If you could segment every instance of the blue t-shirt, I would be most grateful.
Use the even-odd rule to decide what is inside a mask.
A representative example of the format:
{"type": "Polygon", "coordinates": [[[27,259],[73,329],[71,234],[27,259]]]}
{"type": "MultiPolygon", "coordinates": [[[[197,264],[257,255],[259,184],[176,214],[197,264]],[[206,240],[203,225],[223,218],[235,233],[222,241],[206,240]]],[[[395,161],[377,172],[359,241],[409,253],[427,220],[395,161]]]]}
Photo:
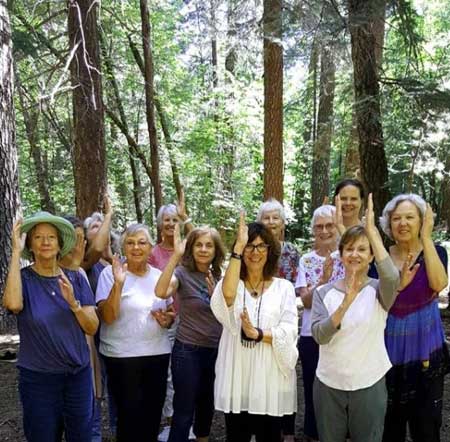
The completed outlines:
{"type": "MultiPolygon", "coordinates": [[[[20,346],[17,366],[35,371],[58,374],[63,373],[75,373],[86,367],[89,363],[89,352],[85,335],[69,306],[61,294],[58,282],[58,277],[47,277],[39,275],[30,266],[21,270],[23,301],[23,309],[17,316],[17,321],[20,338],[20,346]]],[[[92,291],[86,279],[81,273],[76,271],[63,270],[73,287],[75,297],[82,306],[95,305],[92,291]]]]}
{"type": "Polygon", "coordinates": [[[102,271],[106,268],[106,265],[99,261],[93,265],[90,269],[86,271],[90,285],[94,294],[96,293],[97,286],[98,282],[98,280],[102,271]]]}

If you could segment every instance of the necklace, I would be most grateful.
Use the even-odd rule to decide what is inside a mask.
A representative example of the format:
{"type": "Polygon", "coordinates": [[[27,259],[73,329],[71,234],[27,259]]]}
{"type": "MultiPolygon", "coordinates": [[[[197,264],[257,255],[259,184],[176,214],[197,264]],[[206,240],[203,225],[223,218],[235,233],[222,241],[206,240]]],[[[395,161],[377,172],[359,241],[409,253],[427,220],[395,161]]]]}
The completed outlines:
{"type": "MultiPolygon", "coordinates": [[[[253,339],[248,337],[247,336],[241,326],[241,345],[247,348],[254,348],[257,342],[253,339]]],[[[257,319],[257,324],[256,328],[259,328],[260,322],[260,312],[263,299],[261,295],[260,299],[255,301],[260,303],[258,304],[257,319]]],[[[246,308],[246,290],[244,290],[243,307],[244,311],[246,308]]],[[[254,291],[255,295],[254,296],[252,291],[251,295],[252,297],[256,298],[258,295],[256,291],[254,291]]],[[[262,295],[264,291],[264,280],[263,283],[262,287],[261,294],[262,295]]],[[[252,288],[254,290],[250,283],[249,284],[252,288]]],[[[259,286],[259,282],[258,284],[257,288],[259,286]]]]}
{"type": "MultiPolygon", "coordinates": [[[[255,288],[248,279],[246,282],[250,287],[252,291],[250,293],[253,298],[255,298],[258,296],[258,292],[257,290],[259,286],[263,280],[264,279],[260,279],[255,288]]],[[[263,285],[261,293],[261,295],[264,290],[264,282],[263,285]]]]}

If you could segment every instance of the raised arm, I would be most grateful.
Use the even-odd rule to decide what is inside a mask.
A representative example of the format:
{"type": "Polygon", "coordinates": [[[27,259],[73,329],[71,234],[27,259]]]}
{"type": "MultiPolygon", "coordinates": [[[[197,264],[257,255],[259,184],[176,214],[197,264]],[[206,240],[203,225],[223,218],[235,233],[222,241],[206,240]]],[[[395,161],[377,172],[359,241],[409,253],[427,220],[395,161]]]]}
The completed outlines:
{"type": "Polygon", "coordinates": [[[375,218],[373,208],[373,200],[371,192],[368,197],[368,205],[366,211],[366,223],[365,227],[366,233],[370,242],[375,259],[379,276],[379,295],[381,303],[386,310],[389,310],[394,302],[400,282],[400,278],[399,273],[388,253],[385,248],[380,234],[375,224],[375,218]]]}
{"type": "Polygon", "coordinates": [[[237,293],[237,289],[240,277],[241,262],[244,249],[248,241],[248,228],[245,222],[245,212],[241,211],[236,243],[235,243],[229,264],[226,270],[224,277],[222,289],[225,300],[228,307],[233,306],[237,293]]]}
{"type": "Polygon", "coordinates": [[[438,254],[432,239],[432,233],[434,225],[434,215],[431,207],[428,203],[423,221],[421,231],[421,239],[422,243],[427,276],[428,278],[430,287],[437,293],[443,290],[448,284],[448,277],[444,266],[438,254]]]}
{"type": "Polygon", "coordinates": [[[178,279],[174,275],[174,271],[185,251],[186,240],[181,240],[180,229],[180,225],[176,223],[174,231],[174,250],[170,259],[159,278],[155,288],[155,293],[157,297],[165,299],[175,294],[179,284],[178,279]]]}
{"type": "MultiPolygon", "coordinates": [[[[98,305],[98,312],[101,319],[107,324],[111,324],[119,317],[120,311],[121,294],[123,286],[125,282],[127,269],[127,264],[122,264],[118,256],[114,255],[113,257],[112,270],[114,281],[107,299],[100,301],[98,305]]],[[[103,275],[100,275],[99,285],[97,288],[97,294],[101,284],[100,281],[103,275]]]]}
{"type": "Polygon", "coordinates": [[[179,195],[179,200],[176,205],[177,209],[178,216],[180,219],[181,223],[184,227],[184,234],[187,235],[192,231],[194,227],[191,220],[188,216],[186,208],[184,188],[183,186],[181,189],[180,197],[179,195]]]}
{"type": "Polygon", "coordinates": [[[3,298],[3,307],[15,314],[18,314],[23,308],[23,302],[22,285],[20,269],[20,257],[25,245],[26,234],[25,233],[21,235],[20,231],[22,224],[22,219],[18,219],[13,225],[12,234],[12,252],[3,298]]]}
{"type": "Polygon", "coordinates": [[[101,226],[85,253],[84,260],[81,264],[84,270],[89,270],[101,258],[104,251],[110,244],[110,234],[113,211],[111,202],[107,194],[105,195],[104,202],[104,219],[101,226]]]}

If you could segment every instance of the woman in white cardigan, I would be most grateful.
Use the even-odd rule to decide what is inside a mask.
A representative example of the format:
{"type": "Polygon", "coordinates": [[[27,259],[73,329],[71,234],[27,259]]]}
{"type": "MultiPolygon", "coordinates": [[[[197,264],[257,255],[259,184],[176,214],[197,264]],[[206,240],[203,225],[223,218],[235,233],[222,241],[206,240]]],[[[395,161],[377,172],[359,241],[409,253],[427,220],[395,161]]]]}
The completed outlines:
{"type": "Polygon", "coordinates": [[[215,396],[215,407],[225,413],[227,442],[247,442],[254,433],[258,442],[279,442],[281,437],[281,416],[295,413],[297,400],[295,367],[298,356],[297,346],[298,322],[294,288],[290,282],[276,277],[281,246],[264,225],[257,223],[246,224],[242,212],[236,241],[232,250],[230,262],[224,277],[217,286],[211,298],[211,309],[223,327],[216,367],[215,396]]]}

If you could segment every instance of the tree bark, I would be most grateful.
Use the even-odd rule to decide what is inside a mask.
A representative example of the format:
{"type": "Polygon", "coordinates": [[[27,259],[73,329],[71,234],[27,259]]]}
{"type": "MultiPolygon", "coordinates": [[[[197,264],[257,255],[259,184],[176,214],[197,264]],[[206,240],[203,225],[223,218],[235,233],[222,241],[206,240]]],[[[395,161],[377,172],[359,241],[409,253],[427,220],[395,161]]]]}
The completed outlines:
{"type": "MultiPolygon", "coordinates": [[[[6,2],[2,1],[0,5],[0,60],[3,60],[0,64],[0,142],[0,299],[3,293],[7,275],[11,253],[11,234],[13,223],[20,206],[18,178],[18,163],[15,132],[15,120],[13,100],[13,64],[11,44],[11,31],[8,11],[6,7],[6,2]]],[[[15,320],[12,315],[8,315],[4,309],[0,306],[0,334],[11,332],[15,327],[15,320]]]]}
{"type": "Polygon", "coordinates": [[[70,67],[73,90],[73,125],[75,198],[78,216],[83,219],[101,208],[103,199],[107,189],[107,180],[106,157],[104,134],[104,112],[102,98],[102,87],[100,69],[100,58],[97,25],[97,14],[98,2],[94,0],[69,0],[68,26],[70,47],[74,54],[70,67]]]}
{"type": "Polygon", "coordinates": [[[333,49],[326,44],[321,47],[321,62],[320,85],[319,105],[317,121],[318,122],[317,133],[317,138],[313,146],[313,159],[311,185],[312,201],[312,211],[322,205],[324,198],[329,192],[330,159],[331,145],[331,140],[333,128],[333,108],[335,84],[335,67],[332,52],[333,49]]]}
{"type": "Polygon", "coordinates": [[[373,193],[374,206],[375,214],[379,215],[389,199],[387,160],[385,155],[381,115],[378,77],[377,48],[377,41],[374,29],[374,23],[384,12],[385,0],[375,0],[370,2],[363,0],[349,0],[349,17],[354,75],[355,108],[359,142],[359,149],[361,168],[361,178],[368,191],[373,193]]]}
{"type": "MultiPolygon", "coordinates": [[[[356,110],[354,104],[352,112],[352,125],[350,130],[349,139],[345,155],[345,162],[344,173],[346,177],[353,177],[361,180],[359,148],[359,138],[358,134],[356,110]]],[[[386,1],[384,0],[377,0],[378,4],[375,13],[371,26],[375,40],[375,56],[377,67],[377,72],[381,72],[382,65],[384,42],[385,23],[386,1]]]]}
{"type": "Polygon", "coordinates": [[[264,0],[263,26],[264,36],[264,199],[266,200],[271,197],[275,198],[281,202],[283,201],[283,148],[282,144],[283,136],[283,51],[281,42],[282,36],[282,0],[264,0]]]}
{"type": "Polygon", "coordinates": [[[142,32],[144,67],[145,90],[146,102],[146,115],[150,146],[150,157],[152,177],[152,183],[154,191],[155,215],[156,216],[162,204],[162,193],[159,170],[159,149],[158,136],[156,126],[154,99],[154,83],[153,60],[151,46],[151,26],[150,22],[148,4],[147,0],[140,0],[140,5],[142,32]]]}
{"type": "MultiPolygon", "coordinates": [[[[442,185],[442,195],[441,218],[445,221],[447,228],[447,238],[450,238],[450,144],[447,147],[447,152],[445,162],[445,171],[446,175],[445,176],[442,185]]],[[[450,303],[449,306],[450,309],[450,303]]]]}
{"type": "Polygon", "coordinates": [[[16,75],[16,89],[18,93],[21,109],[24,119],[24,123],[31,154],[35,168],[37,182],[40,198],[40,203],[42,209],[51,213],[55,213],[55,206],[53,201],[50,196],[49,188],[48,171],[46,163],[43,159],[40,144],[38,139],[37,128],[39,117],[39,113],[35,103],[26,103],[22,86],[20,84],[17,72],[16,75]]]}

